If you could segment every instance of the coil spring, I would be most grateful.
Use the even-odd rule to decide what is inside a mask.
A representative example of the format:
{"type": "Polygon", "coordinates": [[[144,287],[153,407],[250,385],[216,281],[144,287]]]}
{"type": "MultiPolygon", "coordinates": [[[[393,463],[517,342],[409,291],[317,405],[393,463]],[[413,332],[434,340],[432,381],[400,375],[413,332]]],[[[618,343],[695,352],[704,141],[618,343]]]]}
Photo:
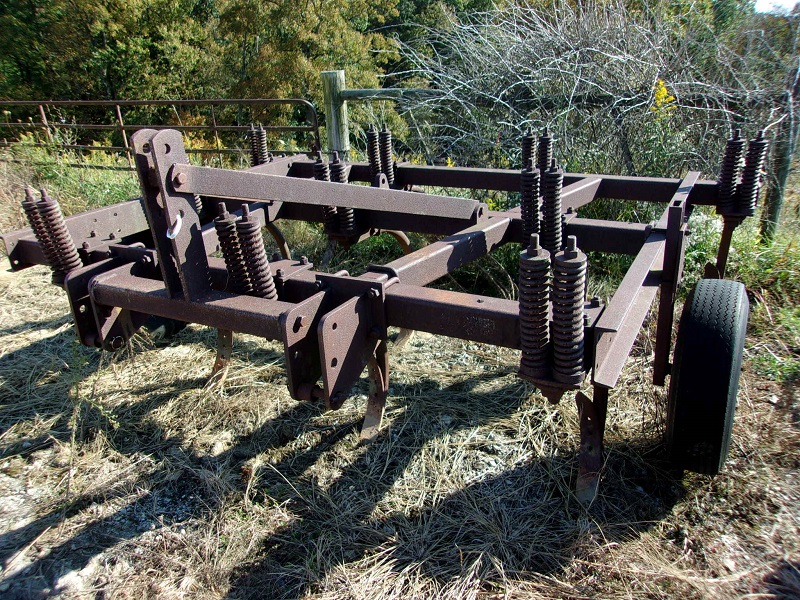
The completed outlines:
{"type": "Polygon", "coordinates": [[[550,289],[550,253],[539,246],[539,236],[535,233],[529,237],[530,243],[527,249],[520,254],[519,273],[519,310],[521,357],[520,364],[520,374],[527,377],[544,379],[549,378],[549,332],[548,313],[550,289]]]}
{"type": "Polygon", "coordinates": [[[552,255],[561,250],[562,240],[561,195],[563,180],[563,172],[556,165],[555,160],[552,160],[550,168],[541,175],[542,217],[540,225],[541,243],[552,255]]]}
{"type": "Polygon", "coordinates": [[[22,206],[27,218],[29,224],[45,256],[47,264],[55,270],[57,267],[56,257],[53,252],[53,246],[43,222],[30,186],[26,186],[25,191],[25,198],[22,202],[22,206]]]}
{"type": "Polygon", "coordinates": [[[769,143],[764,137],[764,131],[759,131],[756,138],[750,141],[743,171],[742,180],[737,192],[737,213],[746,216],[753,216],[757,205],[759,192],[761,185],[761,179],[769,143]]]}
{"type": "Polygon", "coordinates": [[[521,214],[523,225],[523,242],[530,240],[531,234],[538,234],[540,225],[539,220],[539,216],[541,205],[539,191],[539,173],[538,169],[526,168],[521,172],[521,198],[520,202],[521,214]]]}
{"type": "MultiPolygon", "coordinates": [[[[355,213],[354,209],[347,207],[338,207],[337,210],[339,231],[345,235],[352,234],[355,228],[355,213]]],[[[331,175],[331,180],[338,183],[348,183],[346,167],[344,162],[340,160],[338,153],[334,151],[332,163],[330,163],[331,175]]]]}
{"type": "Polygon", "coordinates": [[[532,168],[533,153],[534,137],[530,129],[526,129],[521,141],[522,153],[521,157],[522,161],[522,170],[532,168]]]}
{"type": "Polygon", "coordinates": [[[252,289],[252,295],[273,300],[278,297],[264,246],[260,223],[250,217],[249,207],[246,203],[243,207],[243,216],[236,224],[236,229],[247,273],[252,289]]]}
{"type": "Polygon", "coordinates": [[[264,130],[263,126],[259,124],[257,131],[259,164],[264,164],[270,161],[270,154],[268,150],[267,132],[264,130]]]}
{"type": "Polygon", "coordinates": [[[347,176],[346,165],[340,158],[338,152],[333,152],[332,156],[332,160],[329,165],[330,169],[330,175],[331,181],[339,183],[348,183],[347,176]]]}
{"type": "Polygon", "coordinates": [[[260,125],[258,127],[258,159],[260,160],[262,165],[269,162],[272,158],[267,147],[267,133],[265,129],[260,125]]]}
{"type": "Polygon", "coordinates": [[[251,168],[260,164],[259,141],[257,135],[254,125],[251,124],[250,128],[248,132],[248,136],[250,145],[250,156],[251,168]]]}
{"type": "Polygon", "coordinates": [[[231,281],[231,287],[236,293],[248,294],[253,291],[247,273],[247,269],[237,233],[236,224],[236,217],[229,214],[225,205],[222,201],[219,205],[219,215],[214,221],[220,247],[231,281]]]}
{"type": "Polygon", "coordinates": [[[731,138],[727,140],[718,182],[718,213],[723,214],[731,214],[736,211],[736,196],[737,184],[744,165],[744,147],[745,141],[741,137],[741,129],[736,129],[731,138]]]}
{"type": "Polygon", "coordinates": [[[381,163],[379,136],[378,132],[372,124],[367,131],[367,151],[371,172],[373,182],[379,173],[384,172],[381,163]]]}
{"type": "Polygon", "coordinates": [[[268,150],[267,132],[260,123],[257,130],[252,124],[248,133],[250,144],[251,166],[255,166],[269,162],[270,156],[268,150]]]}
{"type": "Polygon", "coordinates": [[[199,194],[194,194],[194,204],[196,211],[199,216],[202,216],[204,209],[202,199],[199,194]]]}
{"type": "MultiPolygon", "coordinates": [[[[322,153],[319,150],[316,154],[317,158],[313,166],[313,174],[315,180],[324,181],[331,181],[331,170],[329,165],[323,161],[322,153]]],[[[333,206],[323,206],[323,219],[325,226],[325,231],[329,233],[337,231],[338,227],[337,207],[333,206]]]]}
{"type": "Polygon", "coordinates": [[[559,382],[572,385],[579,384],[586,376],[583,368],[584,350],[584,304],[586,284],[587,258],[577,247],[575,236],[569,236],[564,250],[553,257],[553,280],[551,296],[552,306],[552,328],[551,337],[553,349],[553,378],[559,382]]]}
{"type": "Polygon", "coordinates": [[[382,172],[386,175],[389,186],[393,186],[395,180],[393,152],[393,146],[392,135],[385,123],[379,135],[379,150],[381,161],[382,172]]]}
{"type": "Polygon", "coordinates": [[[537,153],[537,167],[543,174],[551,164],[553,157],[554,140],[547,128],[539,138],[537,153]]]}
{"type": "Polygon", "coordinates": [[[42,198],[37,207],[43,224],[51,244],[53,256],[56,266],[53,277],[54,282],[63,281],[63,276],[83,265],[68,229],[59,205],[57,201],[49,196],[46,191],[42,190],[42,198]]]}

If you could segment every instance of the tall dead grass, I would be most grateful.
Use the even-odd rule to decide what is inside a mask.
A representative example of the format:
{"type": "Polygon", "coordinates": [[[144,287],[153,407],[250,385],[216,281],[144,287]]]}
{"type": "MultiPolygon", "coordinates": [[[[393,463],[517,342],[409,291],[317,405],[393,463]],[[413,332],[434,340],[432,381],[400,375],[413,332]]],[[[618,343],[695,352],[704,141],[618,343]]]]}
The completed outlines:
{"type": "MultiPolygon", "coordinates": [[[[384,429],[375,443],[362,444],[357,435],[368,391],[364,382],[340,411],[325,413],[317,404],[296,402],[287,395],[281,344],[238,335],[226,384],[206,385],[214,357],[214,333],[192,325],[169,341],[138,337],[127,348],[113,355],[84,348],[74,338],[63,293],[49,285],[46,269],[35,268],[0,277],[0,555],[4,563],[0,591],[5,597],[200,598],[782,598],[800,595],[800,486],[797,457],[800,404],[794,383],[757,374],[752,351],[743,375],[730,462],[717,478],[671,472],[660,456],[665,392],[651,385],[652,321],[639,337],[619,387],[611,394],[602,487],[594,504],[586,508],[573,497],[578,415],[569,399],[553,407],[515,375],[518,357],[513,351],[419,334],[391,357],[391,388],[384,429]]],[[[756,348],[760,339],[749,337],[748,348],[756,348]]],[[[1,213],[17,210],[3,203],[1,213]]]]}

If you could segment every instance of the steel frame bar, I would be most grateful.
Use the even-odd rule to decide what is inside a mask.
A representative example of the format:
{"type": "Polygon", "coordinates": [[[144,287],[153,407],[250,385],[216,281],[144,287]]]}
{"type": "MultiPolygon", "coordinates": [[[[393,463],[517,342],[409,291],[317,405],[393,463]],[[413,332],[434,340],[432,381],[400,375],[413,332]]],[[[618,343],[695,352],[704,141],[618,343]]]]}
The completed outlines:
{"type": "Polygon", "coordinates": [[[189,318],[192,322],[220,329],[228,329],[273,340],[283,339],[280,323],[281,316],[295,304],[211,290],[201,301],[190,301],[170,297],[162,281],[132,275],[128,264],[116,269],[95,276],[89,287],[92,300],[99,305],[133,310],[167,318],[184,321],[189,318]]]}
{"type": "Polygon", "coordinates": [[[384,212],[410,214],[418,217],[458,219],[466,223],[474,223],[483,218],[488,209],[485,205],[476,201],[446,196],[427,196],[399,190],[385,189],[376,194],[374,190],[360,186],[343,186],[331,182],[281,177],[263,173],[247,171],[234,171],[209,167],[199,167],[177,163],[172,166],[171,178],[174,188],[180,192],[204,196],[240,198],[270,202],[274,201],[305,205],[347,207],[357,209],[376,209],[376,199],[380,202],[380,210],[384,212]]]}
{"type": "Polygon", "coordinates": [[[397,276],[401,282],[413,285],[424,286],[485,255],[492,251],[509,240],[508,236],[511,218],[491,217],[487,220],[389,263],[383,268],[397,276]]]}
{"type": "MultiPolygon", "coordinates": [[[[396,165],[395,182],[398,187],[421,186],[461,189],[490,190],[512,192],[520,192],[519,170],[426,166],[402,163],[396,165]]],[[[571,173],[564,173],[564,188],[583,180],[602,179],[594,197],[648,202],[665,203],[670,201],[682,180],[673,178],[641,177],[571,173]]],[[[689,204],[715,206],[717,202],[717,181],[698,180],[688,199],[689,204]]],[[[371,183],[370,166],[365,163],[355,163],[351,165],[350,180],[371,183]]],[[[293,162],[289,175],[308,178],[312,176],[312,160],[298,160],[293,162]]]]}
{"type": "Polygon", "coordinates": [[[657,227],[666,219],[666,236],[658,312],[653,373],[653,381],[655,385],[663,386],[670,367],[669,362],[674,312],[675,294],[682,276],[687,226],[685,217],[688,198],[699,177],[698,172],[689,172],[676,192],[657,227]]]}

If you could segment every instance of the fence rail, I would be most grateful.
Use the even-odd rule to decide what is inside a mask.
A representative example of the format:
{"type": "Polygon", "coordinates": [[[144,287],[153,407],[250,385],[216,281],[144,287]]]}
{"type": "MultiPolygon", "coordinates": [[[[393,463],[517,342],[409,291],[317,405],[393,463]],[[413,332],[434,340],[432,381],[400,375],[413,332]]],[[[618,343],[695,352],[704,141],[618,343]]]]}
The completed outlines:
{"type": "Polygon", "coordinates": [[[0,124],[0,147],[13,147],[17,142],[13,133],[20,131],[42,131],[48,141],[29,144],[35,147],[56,147],[63,150],[117,152],[127,154],[128,168],[132,169],[132,151],[128,139],[128,132],[143,129],[173,129],[190,133],[209,133],[213,138],[215,148],[187,148],[188,152],[201,155],[218,155],[221,161],[223,155],[241,154],[250,150],[245,147],[225,147],[220,140],[220,134],[241,134],[250,130],[250,124],[258,120],[252,117],[259,114],[264,115],[268,109],[278,106],[292,106],[302,113],[302,124],[284,125],[263,125],[263,129],[270,133],[291,132],[309,135],[312,140],[307,149],[312,151],[321,148],[317,111],[309,101],[302,99],[181,99],[177,100],[79,101],[50,100],[46,101],[0,101],[0,110],[3,114],[0,124]],[[123,115],[123,109],[171,107],[177,123],[131,123],[126,121],[123,115]],[[84,110],[93,108],[108,108],[114,110],[107,122],[81,122],[52,119],[52,111],[60,109],[84,110]],[[69,131],[79,135],[83,132],[91,133],[105,131],[118,135],[122,145],[76,143],[79,140],[59,140],[55,133],[60,130],[69,131]],[[204,124],[184,124],[179,109],[207,109],[208,113],[204,124]],[[12,110],[19,112],[33,108],[38,115],[38,121],[28,112],[26,121],[18,120],[12,121],[12,110]],[[216,107],[225,109],[238,108],[234,117],[227,111],[224,117],[228,122],[220,122],[216,107]],[[3,136],[5,132],[11,133],[11,140],[3,136]],[[245,108],[251,118],[246,120],[244,113],[245,108]]]}

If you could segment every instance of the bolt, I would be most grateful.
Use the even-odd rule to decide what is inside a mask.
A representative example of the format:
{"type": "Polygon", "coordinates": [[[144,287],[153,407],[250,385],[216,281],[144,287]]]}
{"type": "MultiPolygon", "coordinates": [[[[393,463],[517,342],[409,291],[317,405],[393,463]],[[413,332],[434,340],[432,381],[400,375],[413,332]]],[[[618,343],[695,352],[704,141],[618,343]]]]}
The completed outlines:
{"type": "Polygon", "coordinates": [[[284,269],[277,269],[275,275],[279,278],[283,278],[285,274],[285,273],[284,269]]]}
{"type": "Polygon", "coordinates": [[[367,291],[369,297],[375,299],[379,298],[381,294],[379,290],[374,288],[372,288],[367,291]]]}
{"type": "Polygon", "coordinates": [[[109,239],[113,240],[117,238],[116,233],[112,232],[109,235],[109,239]]]}
{"type": "Polygon", "coordinates": [[[183,185],[188,181],[188,177],[186,173],[180,172],[173,178],[173,182],[176,187],[178,187],[183,185]]]}
{"type": "Polygon", "coordinates": [[[530,239],[528,250],[528,255],[538,256],[539,254],[540,248],[539,235],[534,233],[535,234],[531,234],[530,239]]]}
{"type": "Polygon", "coordinates": [[[85,250],[89,250],[90,245],[89,244],[88,242],[83,242],[82,244],[82,248],[85,250]]]}
{"type": "Polygon", "coordinates": [[[295,330],[298,330],[308,325],[308,317],[304,315],[301,315],[296,318],[295,323],[295,330]]]}
{"type": "Polygon", "coordinates": [[[588,326],[590,321],[589,316],[588,314],[584,314],[583,317],[584,326],[588,326]]]}
{"type": "Polygon", "coordinates": [[[151,256],[147,254],[143,254],[140,259],[141,263],[147,265],[153,263],[152,258],[151,256]]]}
{"type": "Polygon", "coordinates": [[[309,261],[307,257],[305,256],[301,256],[300,261],[302,265],[305,265],[309,264],[309,261]]]}
{"type": "Polygon", "coordinates": [[[601,300],[599,296],[595,296],[593,297],[592,297],[590,302],[590,306],[594,308],[597,308],[601,306],[601,300]]]}
{"type": "Polygon", "coordinates": [[[92,238],[97,237],[97,232],[95,230],[91,230],[89,236],[92,238]]]}
{"type": "Polygon", "coordinates": [[[576,236],[568,236],[566,245],[563,250],[564,254],[564,259],[574,259],[578,257],[577,241],[576,236]]]}
{"type": "Polygon", "coordinates": [[[275,252],[272,254],[271,261],[271,262],[275,262],[281,260],[282,257],[280,253],[279,252],[275,252]]]}

